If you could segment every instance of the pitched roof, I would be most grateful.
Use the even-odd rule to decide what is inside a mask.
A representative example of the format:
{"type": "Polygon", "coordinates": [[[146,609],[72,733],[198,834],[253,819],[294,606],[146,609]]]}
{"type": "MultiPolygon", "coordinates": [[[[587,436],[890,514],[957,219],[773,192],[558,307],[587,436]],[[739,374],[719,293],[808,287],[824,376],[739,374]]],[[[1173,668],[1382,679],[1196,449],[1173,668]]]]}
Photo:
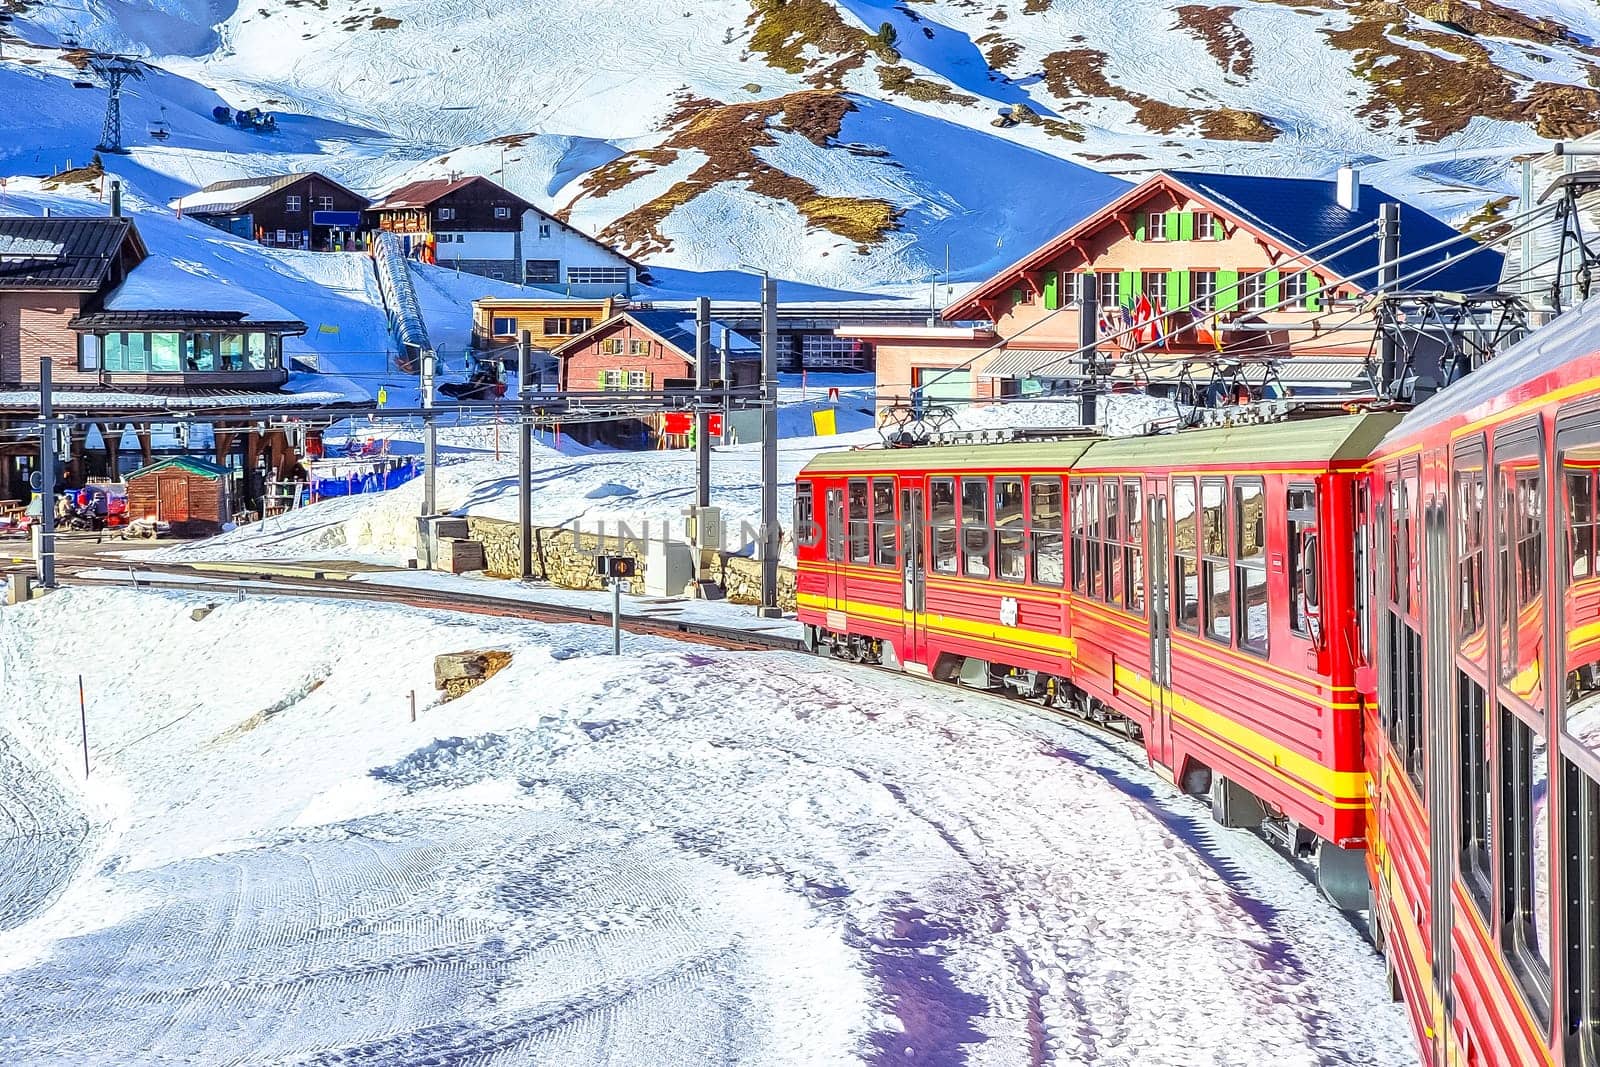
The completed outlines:
{"type": "MultiPolygon", "coordinates": [[[[654,334],[692,363],[696,346],[696,324],[693,312],[664,310],[660,311],[623,311],[552,350],[551,354],[559,358],[616,327],[626,320],[654,334]]],[[[714,319],[711,324],[711,340],[713,348],[721,345],[725,332],[729,359],[735,361],[760,360],[760,346],[714,319]]]]}
{"type": "MultiPolygon", "coordinates": [[[[1377,223],[1382,203],[1393,202],[1400,204],[1401,255],[1456,238],[1455,245],[1402,263],[1402,276],[1437,264],[1439,269],[1404,285],[1409,289],[1470,290],[1496,286],[1501,275],[1502,255],[1490,248],[1467,257],[1465,253],[1480,246],[1444,221],[1374,186],[1363,186],[1356,211],[1338,204],[1336,181],[1328,179],[1286,178],[1176,171],[1166,173],[1178,183],[1243,222],[1296,252],[1335,241],[1334,254],[1318,253],[1315,258],[1344,278],[1376,267],[1379,248],[1375,239],[1352,249],[1334,239],[1359,227],[1377,223]]],[[[1356,282],[1364,290],[1376,284],[1375,271],[1356,282]]]]}
{"type": "Polygon", "coordinates": [[[507,198],[530,208],[535,206],[501,186],[479,175],[470,175],[456,179],[430,179],[412,182],[391,191],[379,201],[371,205],[368,210],[374,211],[424,209],[446,196],[478,183],[485,183],[507,198]]]}
{"type": "Polygon", "coordinates": [[[150,474],[167,468],[178,467],[192,473],[208,477],[224,477],[229,475],[229,469],[207,460],[189,456],[176,456],[162,459],[129,473],[125,478],[129,479],[150,474]]]}
{"type": "Polygon", "coordinates": [[[138,260],[147,254],[132,221],[124,217],[52,217],[0,217],[0,289],[96,292],[103,284],[126,241],[133,241],[132,249],[138,260]]]}
{"type": "Polygon", "coordinates": [[[226,180],[212,183],[194,192],[169,202],[169,207],[193,214],[230,214],[247,207],[266,196],[304,179],[314,177],[333,185],[359,199],[367,200],[343,185],[317,172],[299,172],[285,175],[267,175],[226,180]]]}
{"type": "Polygon", "coordinates": [[[306,324],[298,320],[251,320],[245,312],[233,311],[169,309],[103,309],[76,316],[68,324],[70,328],[83,331],[104,330],[152,330],[163,331],[186,330],[250,330],[298,336],[306,332],[306,324]]]}
{"type": "MultiPolygon", "coordinates": [[[[1453,245],[1403,262],[1403,276],[1435,266],[1431,272],[1406,282],[1410,289],[1479,290],[1497,285],[1503,258],[1499,252],[1464,237],[1447,223],[1374,186],[1363,186],[1357,211],[1339,206],[1335,179],[1288,178],[1168,171],[1153,176],[982,283],[945,309],[942,317],[954,322],[970,316],[980,300],[1012,287],[1021,273],[1041,269],[1064,253],[1076,241],[1104,227],[1112,217],[1132,210],[1162,188],[1176,186],[1271,244],[1293,253],[1304,253],[1358,227],[1375,224],[1382,202],[1401,204],[1401,255],[1459,237],[1453,245]]],[[[1341,278],[1368,271],[1353,284],[1365,291],[1375,285],[1379,246],[1375,239],[1356,244],[1358,238],[1318,252],[1311,258],[1341,278]]]]}

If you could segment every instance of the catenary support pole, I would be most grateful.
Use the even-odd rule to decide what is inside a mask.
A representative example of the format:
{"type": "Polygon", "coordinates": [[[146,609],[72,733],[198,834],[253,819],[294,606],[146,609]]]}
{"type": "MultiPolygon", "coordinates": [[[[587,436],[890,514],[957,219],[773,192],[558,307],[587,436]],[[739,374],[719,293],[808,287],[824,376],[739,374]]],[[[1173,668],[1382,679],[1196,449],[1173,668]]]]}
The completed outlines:
{"type": "Polygon", "coordinates": [[[777,582],[780,538],[777,513],[778,388],[777,373],[777,281],[765,273],[762,280],[761,347],[763,385],[761,475],[761,594],[758,615],[767,618],[780,618],[782,613],[777,601],[777,582]]]}
{"type": "Polygon", "coordinates": [[[56,428],[53,416],[52,362],[47,358],[40,360],[40,395],[41,401],[40,466],[42,485],[38,492],[40,500],[40,533],[37,566],[40,585],[48,590],[55,587],[56,433],[56,428]]]}
{"type": "Polygon", "coordinates": [[[1084,352],[1084,372],[1080,387],[1080,421],[1083,426],[1092,427],[1097,426],[1098,362],[1095,346],[1098,335],[1099,301],[1097,278],[1094,273],[1084,273],[1080,280],[1078,344],[1084,352]]]}
{"type": "MultiPolygon", "coordinates": [[[[1400,274],[1400,212],[1398,203],[1388,202],[1381,205],[1379,223],[1380,257],[1379,286],[1382,293],[1392,296],[1400,274]]],[[[1395,380],[1398,373],[1398,351],[1397,340],[1392,330],[1382,330],[1380,338],[1380,365],[1382,392],[1391,398],[1396,396],[1400,384],[1395,380]]]]}
{"type": "Polygon", "coordinates": [[[518,352],[518,415],[519,437],[519,525],[520,575],[522,580],[527,581],[533,578],[533,550],[531,497],[532,481],[531,474],[533,431],[530,402],[527,391],[530,370],[531,348],[531,332],[524,330],[519,333],[518,352]]]}
{"type": "Polygon", "coordinates": [[[85,690],[83,676],[78,674],[78,687],[80,702],[80,720],[85,776],[86,780],[90,775],[90,765],[89,750],[87,738],[86,703],[85,690]]]}
{"type": "Polygon", "coordinates": [[[430,516],[436,513],[436,473],[437,445],[436,428],[432,411],[434,404],[435,352],[431,349],[423,350],[420,364],[421,372],[421,399],[424,410],[425,434],[423,513],[430,516]]]}
{"type": "Polygon", "coordinates": [[[719,374],[724,394],[721,404],[722,420],[722,443],[727,444],[731,439],[731,402],[727,391],[730,387],[729,366],[729,339],[730,329],[726,326],[722,326],[719,350],[719,374]]]}
{"type": "MultiPolygon", "coordinates": [[[[710,506],[710,463],[711,451],[710,428],[710,410],[701,404],[697,404],[694,421],[696,476],[696,506],[703,509],[710,506]]],[[[697,299],[695,309],[696,338],[695,345],[695,385],[698,392],[709,388],[711,348],[710,299],[702,296],[697,299]]]]}

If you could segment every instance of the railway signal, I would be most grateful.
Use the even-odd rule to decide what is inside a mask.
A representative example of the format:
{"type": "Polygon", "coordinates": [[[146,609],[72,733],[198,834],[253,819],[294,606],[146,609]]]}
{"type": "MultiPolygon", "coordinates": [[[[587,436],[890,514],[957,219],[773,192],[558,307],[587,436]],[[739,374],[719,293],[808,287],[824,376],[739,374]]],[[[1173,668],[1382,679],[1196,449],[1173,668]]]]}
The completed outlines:
{"type": "Polygon", "coordinates": [[[638,575],[638,565],[636,557],[625,556],[601,555],[596,557],[596,574],[605,579],[611,586],[613,593],[612,632],[613,642],[613,655],[620,655],[620,603],[622,584],[638,575]]]}

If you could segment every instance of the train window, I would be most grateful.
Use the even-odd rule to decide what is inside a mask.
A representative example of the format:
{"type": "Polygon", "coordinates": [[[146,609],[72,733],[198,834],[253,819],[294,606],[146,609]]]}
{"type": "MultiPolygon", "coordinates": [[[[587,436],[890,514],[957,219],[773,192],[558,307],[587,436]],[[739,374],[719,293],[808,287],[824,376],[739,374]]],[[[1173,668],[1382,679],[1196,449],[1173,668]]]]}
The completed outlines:
{"type": "Polygon", "coordinates": [[[1542,737],[1504,704],[1500,707],[1499,828],[1501,943],[1536,1017],[1542,1018],[1548,998],[1551,956],[1547,748],[1542,737]]]}
{"type": "Polygon", "coordinates": [[[1086,596],[1100,598],[1103,594],[1103,587],[1100,579],[1102,555],[1100,540],[1099,505],[1100,491],[1098,478],[1085,481],[1082,500],[1084,527],[1085,582],[1083,591],[1086,596]]]}
{"type": "Polygon", "coordinates": [[[1019,582],[1025,580],[1025,564],[1023,514],[1024,509],[1022,481],[1020,477],[998,478],[994,480],[997,576],[1003,580],[1019,582]]]}
{"type": "Polygon", "coordinates": [[[1202,479],[1201,492],[1202,518],[1203,583],[1206,593],[1206,636],[1222,644],[1232,644],[1233,618],[1230,592],[1231,578],[1226,525],[1226,481],[1220,478],[1202,479]]]}
{"type": "Polygon", "coordinates": [[[1563,425],[1558,436],[1562,474],[1563,503],[1568,526],[1567,561],[1557,572],[1567,575],[1563,597],[1564,626],[1559,629],[1567,635],[1566,649],[1563,728],[1589,752],[1600,757],[1600,630],[1593,624],[1600,615],[1600,576],[1597,572],[1597,526],[1600,522],[1600,421],[1591,415],[1586,423],[1569,428],[1563,425]]]}
{"type": "Polygon", "coordinates": [[[1500,655],[1498,677],[1513,694],[1535,709],[1541,705],[1543,688],[1541,673],[1544,515],[1542,470],[1538,453],[1524,450],[1530,440],[1519,434],[1511,448],[1524,454],[1504,458],[1497,454],[1497,614],[1500,655]]]}
{"type": "Polygon", "coordinates": [[[1488,754],[1489,706],[1485,689],[1466,673],[1457,671],[1458,734],[1460,754],[1459,861],[1464,880],[1486,924],[1492,915],[1491,896],[1493,833],[1491,818],[1492,796],[1488,754]]]}
{"type": "Polygon", "coordinates": [[[1483,527],[1485,504],[1485,478],[1482,455],[1458,459],[1454,482],[1454,505],[1457,559],[1457,603],[1456,622],[1460,646],[1465,651],[1476,647],[1475,643],[1481,636],[1485,621],[1485,543],[1483,527]]]}
{"type": "Polygon", "coordinates": [[[1408,556],[1401,543],[1402,519],[1404,508],[1402,500],[1403,488],[1396,468],[1392,466],[1388,469],[1386,478],[1389,498],[1389,602],[1404,609],[1405,585],[1402,577],[1408,556]]]}
{"type": "Polygon", "coordinates": [[[929,480],[930,508],[933,554],[933,568],[936,573],[953,574],[957,573],[956,550],[956,514],[954,480],[950,478],[934,478],[929,480]]]}
{"type": "Polygon", "coordinates": [[[1600,449],[1595,449],[1593,457],[1563,453],[1563,472],[1567,507],[1569,556],[1567,571],[1569,581],[1575,583],[1595,576],[1596,550],[1596,477],[1600,470],[1600,449]]]}
{"type": "Polygon", "coordinates": [[[848,484],[848,530],[850,562],[866,564],[871,562],[870,543],[870,519],[868,495],[868,482],[864,479],[849,479],[848,484]]]}
{"type": "Polygon", "coordinates": [[[1111,604],[1120,604],[1124,602],[1125,594],[1122,584],[1123,537],[1119,522],[1121,497],[1120,482],[1116,479],[1104,479],[1102,483],[1103,492],[1104,538],[1104,599],[1111,604]]]}
{"type": "Polygon", "coordinates": [[[1062,536],[1061,479],[1057,477],[1035,477],[1030,478],[1030,537],[1033,582],[1058,587],[1063,584],[1064,566],[1062,536]]]}
{"type": "Polygon", "coordinates": [[[1086,590],[1085,532],[1082,502],[1084,487],[1081,481],[1073,480],[1070,484],[1072,580],[1072,587],[1075,592],[1082,593],[1086,590]]]}
{"type": "Polygon", "coordinates": [[[1289,604],[1289,622],[1291,631],[1303,637],[1312,637],[1312,602],[1307,598],[1315,592],[1306,588],[1308,570],[1315,569],[1315,561],[1310,561],[1310,568],[1306,558],[1307,534],[1315,528],[1317,520],[1317,490],[1311,485],[1291,485],[1287,491],[1287,509],[1289,604]]]}
{"type": "Polygon", "coordinates": [[[1174,478],[1170,488],[1173,528],[1173,574],[1179,593],[1175,599],[1176,625],[1192,633],[1199,633],[1199,587],[1197,522],[1195,481],[1191,478],[1174,478]]]}
{"type": "Polygon", "coordinates": [[[840,562],[844,560],[844,541],[845,535],[844,512],[844,495],[842,489],[832,488],[826,491],[827,512],[826,519],[827,557],[829,561],[840,562]]]}
{"type": "Polygon", "coordinates": [[[1236,597],[1235,616],[1239,621],[1239,648],[1264,656],[1268,653],[1269,611],[1267,589],[1265,535],[1265,499],[1263,481],[1259,478],[1234,478],[1233,483],[1233,503],[1235,578],[1236,597]]]}
{"type": "Polygon", "coordinates": [[[971,577],[988,578],[991,574],[990,560],[992,535],[989,519],[989,485],[987,477],[961,478],[962,573],[971,577]]]}
{"type": "Polygon", "coordinates": [[[797,482],[795,489],[792,536],[797,548],[811,548],[816,545],[818,532],[814,520],[814,508],[813,487],[810,482],[797,482]]]}
{"type": "Polygon", "coordinates": [[[1564,759],[1565,899],[1567,967],[1566,1028],[1568,1051],[1566,1062],[1591,1067],[1600,1063],[1600,784],[1564,759]]]}
{"type": "Polygon", "coordinates": [[[896,521],[893,479],[875,477],[872,481],[872,503],[873,521],[872,530],[874,562],[879,566],[894,567],[898,564],[898,527],[896,521]]]}
{"type": "Polygon", "coordinates": [[[1366,480],[1356,483],[1354,497],[1355,523],[1354,554],[1355,576],[1357,587],[1356,608],[1358,631],[1358,649],[1361,662],[1367,664],[1373,663],[1373,640],[1375,577],[1373,572],[1371,490],[1366,480]]]}
{"type": "Polygon", "coordinates": [[[1415,588],[1415,543],[1413,537],[1412,507],[1414,503],[1413,480],[1403,475],[1394,482],[1395,506],[1395,581],[1397,588],[1396,602],[1404,613],[1409,614],[1415,610],[1415,600],[1413,595],[1415,588]]]}
{"type": "Polygon", "coordinates": [[[1142,520],[1143,502],[1142,487],[1136,479],[1124,482],[1124,497],[1123,516],[1126,532],[1124,571],[1127,607],[1132,611],[1142,615],[1144,611],[1143,541],[1143,524],[1142,520]]]}

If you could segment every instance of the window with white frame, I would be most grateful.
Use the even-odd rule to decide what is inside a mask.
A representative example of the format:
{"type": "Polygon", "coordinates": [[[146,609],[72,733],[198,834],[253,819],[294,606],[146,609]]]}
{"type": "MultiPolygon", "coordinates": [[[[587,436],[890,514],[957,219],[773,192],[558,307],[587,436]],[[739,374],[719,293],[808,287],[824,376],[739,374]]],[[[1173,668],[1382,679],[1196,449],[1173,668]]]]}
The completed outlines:
{"type": "Polygon", "coordinates": [[[1217,275],[1215,271],[1194,271],[1191,276],[1191,296],[1197,307],[1210,311],[1214,308],[1217,288],[1217,275]]]}
{"type": "Polygon", "coordinates": [[[285,212],[297,213],[302,210],[302,198],[298,195],[286,195],[284,205],[285,212]]]}
{"type": "Polygon", "coordinates": [[[538,235],[540,239],[549,239],[552,235],[552,227],[550,223],[540,223],[538,230],[538,235]]]}
{"type": "Polygon", "coordinates": [[[1167,240],[1169,236],[1167,232],[1167,215],[1163,213],[1152,213],[1148,216],[1147,235],[1148,240],[1167,240]]]}
{"type": "Polygon", "coordinates": [[[634,356],[644,356],[649,354],[649,341],[642,339],[630,339],[628,343],[628,354],[634,356]]]}
{"type": "Polygon", "coordinates": [[[1206,211],[1199,211],[1194,213],[1193,231],[1195,239],[1202,240],[1216,240],[1216,226],[1214,213],[1206,211]]]}
{"type": "Polygon", "coordinates": [[[437,209],[437,217],[439,221],[453,220],[455,217],[455,209],[451,207],[441,207],[437,209]]]}
{"type": "Polygon", "coordinates": [[[495,337],[514,336],[517,331],[517,320],[513,317],[493,316],[492,321],[492,332],[495,337]]]}
{"type": "Polygon", "coordinates": [[[1242,272],[1239,277],[1239,306],[1246,310],[1263,310],[1266,305],[1266,293],[1265,276],[1263,272],[1242,272]]]}
{"type": "Polygon", "coordinates": [[[621,390],[625,388],[626,382],[626,373],[620,370],[605,370],[601,376],[601,387],[605,390],[621,390]]]}
{"type": "Polygon", "coordinates": [[[627,267],[567,267],[567,280],[569,284],[628,284],[629,274],[627,267]]]}
{"type": "Polygon", "coordinates": [[[1298,309],[1303,309],[1306,305],[1306,299],[1308,291],[1308,274],[1298,271],[1293,271],[1281,277],[1279,298],[1287,302],[1286,307],[1298,309]]]}
{"type": "Polygon", "coordinates": [[[609,338],[601,341],[601,350],[603,354],[612,355],[620,355],[624,350],[624,341],[620,338],[609,338]]]}
{"type": "Polygon", "coordinates": [[[511,216],[511,210],[509,206],[494,206],[494,217],[497,219],[509,219],[511,216]]]}
{"type": "Polygon", "coordinates": [[[650,389],[650,375],[643,371],[629,371],[627,378],[629,391],[644,391],[650,389]]]}
{"type": "Polygon", "coordinates": [[[318,203],[319,210],[330,211],[334,210],[334,198],[330,196],[319,196],[318,203]]]}
{"type": "Polygon", "coordinates": [[[1142,275],[1142,289],[1144,296],[1153,304],[1160,302],[1164,307],[1167,299],[1167,273],[1158,271],[1144,271],[1142,275]]]}

